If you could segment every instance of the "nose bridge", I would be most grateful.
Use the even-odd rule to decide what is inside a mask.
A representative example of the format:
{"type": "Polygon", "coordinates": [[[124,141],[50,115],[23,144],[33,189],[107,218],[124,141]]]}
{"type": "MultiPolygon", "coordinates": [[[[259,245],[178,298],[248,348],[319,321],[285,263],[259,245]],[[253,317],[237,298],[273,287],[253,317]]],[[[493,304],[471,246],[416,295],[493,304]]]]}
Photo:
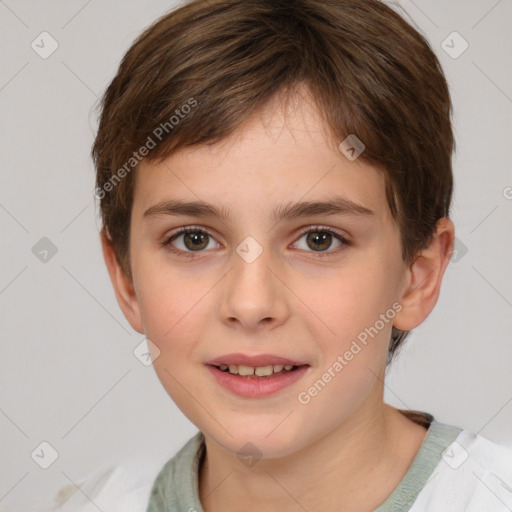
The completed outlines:
{"type": "Polygon", "coordinates": [[[255,328],[263,320],[273,319],[281,321],[285,312],[284,299],[280,287],[271,270],[275,265],[271,257],[271,251],[263,247],[254,237],[248,236],[236,247],[232,260],[232,269],[226,282],[220,312],[223,320],[232,322],[236,319],[247,328],[255,328]]]}
{"type": "MultiPolygon", "coordinates": [[[[235,253],[233,256],[233,272],[231,285],[232,289],[232,293],[236,293],[240,298],[245,297],[254,299],[254,304],[258,300],[264,299],[263,295],[271,295],[271,289],[272,284],[269,280],[271,274],[267,267],[272,264],[270,250],[262,245],[253,236],[247,236],[235,249],[235,253]]],[[[270,297],[266,297],[267,302],[270,297]]]]}

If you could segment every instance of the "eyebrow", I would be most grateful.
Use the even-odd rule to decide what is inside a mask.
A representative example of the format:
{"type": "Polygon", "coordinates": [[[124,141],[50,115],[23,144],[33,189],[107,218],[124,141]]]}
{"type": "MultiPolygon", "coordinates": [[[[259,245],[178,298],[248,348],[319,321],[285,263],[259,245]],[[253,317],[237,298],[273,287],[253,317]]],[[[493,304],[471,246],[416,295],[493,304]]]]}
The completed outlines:
{"type": "MultiPolygon", "coordinates": [[[[283,220],[290,220],[302,217],[318,215],[357,215],[368,216],[375,215],[374,211],[347,198],[341,197],[334,197],[326,200],[309,201],[279,205],[272,211],[271,218],[274,222],[279,222],[283,220]]],[[[158,215],[202,217],[214,216],[226,221],[231,221],[232,217],[231,210],[222,206],[218,207],[212,204],[201,201],[185,201],[174,199],[157,203],[146,210],[143,216],[145,220],[158,215]]]]}

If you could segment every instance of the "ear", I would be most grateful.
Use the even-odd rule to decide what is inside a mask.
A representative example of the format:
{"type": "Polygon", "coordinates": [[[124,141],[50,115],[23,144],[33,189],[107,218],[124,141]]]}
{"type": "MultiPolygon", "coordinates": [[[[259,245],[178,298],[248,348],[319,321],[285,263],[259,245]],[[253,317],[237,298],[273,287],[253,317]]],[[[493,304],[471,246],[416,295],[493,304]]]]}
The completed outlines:
{"type": "Polygon", "coordinates": [[[104,229],[101,233],[101,242],[103,255],[110,277],[115,293],[117,301],[125,317],[135,331],[143,334],[144,332],[138,300],[136,296],[131,278],[126,275],[122,269],[117,259],[112,243],[104,229]]]}
{"type": "Polygon", "coordinates": [[[393,326],[402,330],[410,330],[421,324],[427,317],[435,306],[439,296],[443,275],[452,255],[454,244],[454,224],[447,218],[438,219],[435,232],[429,246],[420,253],[407,269],[407,273],[400,301],[403,309],[396,315],[393,326]]]}

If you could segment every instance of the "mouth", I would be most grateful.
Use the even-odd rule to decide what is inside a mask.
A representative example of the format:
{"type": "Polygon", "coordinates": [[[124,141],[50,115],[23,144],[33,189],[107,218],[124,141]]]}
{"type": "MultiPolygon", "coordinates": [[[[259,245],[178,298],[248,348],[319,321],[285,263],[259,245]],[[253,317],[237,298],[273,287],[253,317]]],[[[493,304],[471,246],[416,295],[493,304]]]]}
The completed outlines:
{"type": "MultiPolygon", "coordinates": [[[[250,366],[246,364],[229,364],[219,361],[210,362],[205,365],[216,384],[233,395],[244,398],[262,399],[278,393],[288,387],[292,388],[295,383],[309,375],[310,365],[287,359],[269,364],[268,357],[263,365],[260,361],[258,366],[250,366]]],[[[240,362],[240,357],[237,362],[240,362]]]]}
{"type": "Polygon", "coordinates": [[[309,375],[311,366],[304,362],[274,355],[265,354],[257,355],[229,354],[207,362],[205,365],[215,382],[225,390],[240,397],[249,398],[264,398],[292,386],[307,375],[309,375]]]}

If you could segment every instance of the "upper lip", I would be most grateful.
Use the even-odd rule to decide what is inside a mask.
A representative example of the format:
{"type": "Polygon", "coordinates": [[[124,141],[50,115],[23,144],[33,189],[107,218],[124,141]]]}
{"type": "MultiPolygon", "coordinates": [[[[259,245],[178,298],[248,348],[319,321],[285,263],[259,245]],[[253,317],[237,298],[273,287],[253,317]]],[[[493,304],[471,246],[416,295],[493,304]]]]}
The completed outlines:
{"type": "Polygon", "coordinates": [[[270,365],[290,365],[299,366],[307,364],[307,363],[292,359],[276,355],[268,354],[248,355],[240,353],[231,353],[216,358],[206,362],[207,365],[218,366],[223,364],[228,365],[242,365],[252,367],[258,367],[270,365]]]}

